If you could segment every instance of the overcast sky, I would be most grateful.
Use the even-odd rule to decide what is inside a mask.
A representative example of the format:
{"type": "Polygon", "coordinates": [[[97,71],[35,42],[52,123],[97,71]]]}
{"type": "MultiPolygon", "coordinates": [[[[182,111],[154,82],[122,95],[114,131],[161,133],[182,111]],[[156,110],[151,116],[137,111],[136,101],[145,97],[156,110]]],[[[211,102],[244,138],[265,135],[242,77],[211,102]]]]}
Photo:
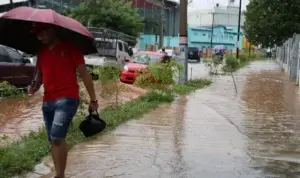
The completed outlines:
{"type": "MultiPolygon", "coordinates": [[[[209,9],[213,7],[213,4],[219,3],[219,4],[224,6],[228,5],[228,1],[230,0],[193,0],[193,2],[189,5],[189,9],[191,10],[198,9],[209,9]]],[[[242,9],[244,10],[246,9],[246,5],[249,3],[249,0],[242,0],[242,9]]],[[[239,0],[235,0],[236,1],[235,3],[238,7],[239,3],[239,0]]]]}

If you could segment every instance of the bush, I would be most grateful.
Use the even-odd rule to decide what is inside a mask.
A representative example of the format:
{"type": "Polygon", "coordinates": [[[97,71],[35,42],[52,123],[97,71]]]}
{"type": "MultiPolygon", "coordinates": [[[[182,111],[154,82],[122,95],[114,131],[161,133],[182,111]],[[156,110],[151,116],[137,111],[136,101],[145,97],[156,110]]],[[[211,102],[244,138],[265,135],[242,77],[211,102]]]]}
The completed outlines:
{"type": "Polygon", "coordinates": [[[249,57],[247,55],[243,54],[242,54],[240,55],[239,56],[239,62],[241,63],[245,63],[249,61],[249,57]]]}
{"type": "Polygon", "coordinates": [[[226,62],[224,67],[223,68],[224,71],[226,72],[230,72],[236,70],[239,66],[239,62],[236,58],[232,56],[229,56],[227,57],[225,62],[226,62]]]}
{"type": "Polygon", "coordinates": [[[119,84],[119,78],[121,69],[120,69],[119,65],[115,64],[106,64],[104,65],[93,68],[93,73],[98,76],[98,81],[100,81],[101,85],[101,97],[104,98],[109,99],[113,97],[115,98],[115,104],[116,106],[119,105],[119,99],[118,99],[121,88],[121,87],[119,84]]]}
{"type": "Polygon", "coordinates": [[[147,68],[137,74],[138,76],[136,80],[135,85],[139,86],[143,88],[157,89],[160,90],[166,89],[171,85],[176,83],[175,78],[177,78],[180,72],[183,71],[183,65],[175,60],[170,60],[166,62],[163,62],[165,63],[159,61],[152,64],[149,64],[147,68]]]}
{"type": "Polygon", "coordinates": [[[1,99],[3,97],[20,96],[22,94],[21,90],[20,90],[14,86],[9,84],[8,82],[4,81],[5,82],[0,82],[0,95],[1,99]]]}

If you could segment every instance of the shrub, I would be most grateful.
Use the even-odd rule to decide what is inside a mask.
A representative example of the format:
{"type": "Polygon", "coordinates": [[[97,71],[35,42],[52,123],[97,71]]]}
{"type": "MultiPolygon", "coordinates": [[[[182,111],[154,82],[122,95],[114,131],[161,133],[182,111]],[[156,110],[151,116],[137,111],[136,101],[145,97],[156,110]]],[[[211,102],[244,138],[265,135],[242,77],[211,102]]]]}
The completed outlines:
{"type": "Polygon", "coordinates": [[[149,64],[147,68],[137,74],[138,76],[136,80],[135,85],[146,88],[164,90],[162,89],[166,89],[171,85],[176,83],[176,79],[179,75],[179,74],[183,69],[183,65],[175,60],[168,60],[170,61],[163,62],[159,61],[152,64],[149,64]]]}
{"type": "Polygon", "coordinates": [[[119,99],[118,99],[121,88],[121,87],[119,84],[120,69],[119,65],[115,64],[104,64],[103,66],[99,66],[94,68],[92,72],[98,76],[98,81],[100,81],[101,85],[101,94],[100,94],[102,98],[111,99],[113,96],[115,99],[115,104],[116,106],[119,105],[119,99]]]}
{"type": "Polygon", "coordinates": [[[239,61],[240,63],[244,63],[249,61],[249,57],[245,54],[241,54],[240,56],[239,54],[239,61]]]}
{"type": "Polygon", "coordinates": [[[0,97],[4,97],[19,96],[22,94],[21,90],[20,90],[14,86],[5,81],[4,82],[0,82],[0,97]]]}
{"type": "Polygon", "coordinates": [[[237,69],[239,66],[239,62],[236,58],[232,56],[228,56],[226,59],[226,63],[223,69],[224,70],[225,68],[225,71],[229,71],[237,69]]]}

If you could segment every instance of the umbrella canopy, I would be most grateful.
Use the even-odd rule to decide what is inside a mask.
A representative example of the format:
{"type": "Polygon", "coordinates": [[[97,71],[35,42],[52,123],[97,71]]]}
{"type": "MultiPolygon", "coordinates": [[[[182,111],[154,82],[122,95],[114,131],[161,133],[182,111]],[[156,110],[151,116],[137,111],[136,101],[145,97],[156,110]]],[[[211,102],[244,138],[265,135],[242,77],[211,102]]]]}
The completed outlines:
{"type": "Polygon", "coordinates": [[[213,48],[215,50],[225,50],[225,46],[223,45],[218,45],[213,48]]]}
{"type": "Polygon", "coordinates": [[[55,26],[57,35],[60,39],[69,41],[74,43],[84,54],[88,54],[97,52],[92,34],[82,24],[77,21],[73,19],[59,14],[52,10],[48,9],[37,9],[29,7],[17,7],[3,14],[2,17],[0,14],[0,44],[6,45],[25,52],[31,54],[36,54],[40,48],[41,44],[36,37],[33,27],[35,23],[45,24],[49,24],[55,26]]]}

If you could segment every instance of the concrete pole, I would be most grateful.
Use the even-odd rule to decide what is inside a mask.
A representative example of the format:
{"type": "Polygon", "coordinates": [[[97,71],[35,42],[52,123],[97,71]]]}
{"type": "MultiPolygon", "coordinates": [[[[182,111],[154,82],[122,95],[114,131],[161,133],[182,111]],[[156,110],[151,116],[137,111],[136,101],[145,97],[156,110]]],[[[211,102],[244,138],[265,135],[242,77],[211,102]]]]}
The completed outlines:
{"type": "Polygon", "coordinates": [[[164,43],[164,10],[165,6],[164,4],[164,0],[161,0],[161,11],[160,26],[160,33],[159,44],[159,48],[162,48],[164,43]]]}
{"type": "Polygon", "coordinates": [[[186,82],[188,79],[188,42],[187,25],[187,7],[188,3],[187,0],[180,0],[180,27],[179,31],[180,35],[180,40],[179,42],[181,54],[181,58],[184,58],[184,81],[186,82]]]}
{"type": "Polygon", "coordinates": [[[214,12],[212,12],[212,19],[211,34],[211,39],[210,43],[211,51],[211,59],[213,56],[213,43],[214,29],[214,12]]]}

